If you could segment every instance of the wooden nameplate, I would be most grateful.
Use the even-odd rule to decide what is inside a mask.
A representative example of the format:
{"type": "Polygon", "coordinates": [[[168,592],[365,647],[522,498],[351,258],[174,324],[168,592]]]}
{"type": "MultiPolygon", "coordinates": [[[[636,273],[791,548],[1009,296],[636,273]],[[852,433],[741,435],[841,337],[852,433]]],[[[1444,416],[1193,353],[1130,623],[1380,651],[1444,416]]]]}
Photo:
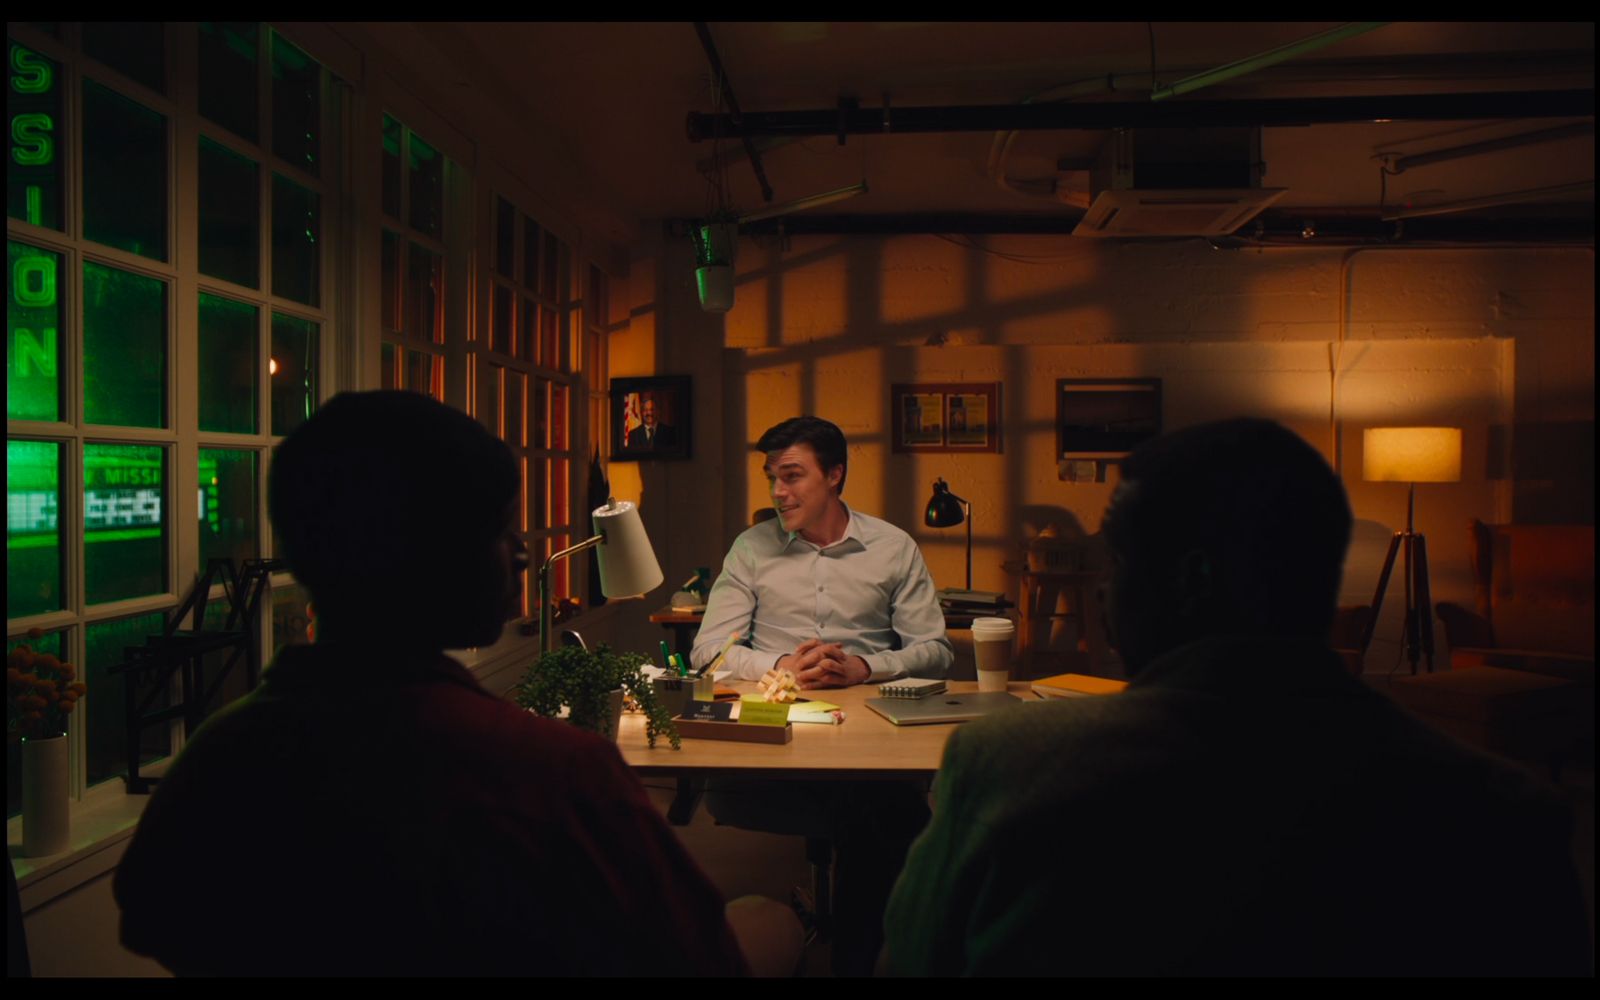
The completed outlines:
{"type": "Polygon", "coordinates": [[[786,744],[792,741],[794,723],[787,723],[781,727],[774,725],[745,725],[735,722],[680,719],[673,720],[680,735],[686,738],[695,738],[771,744],[786,744]]]}

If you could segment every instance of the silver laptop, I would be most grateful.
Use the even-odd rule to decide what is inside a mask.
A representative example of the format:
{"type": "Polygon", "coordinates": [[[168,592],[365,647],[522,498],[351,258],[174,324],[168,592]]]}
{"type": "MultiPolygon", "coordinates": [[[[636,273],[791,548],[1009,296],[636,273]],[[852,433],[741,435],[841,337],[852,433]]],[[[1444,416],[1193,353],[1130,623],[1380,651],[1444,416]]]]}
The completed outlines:
{"type": "Polygon", "coordinates": [[[871,698],[864,701],[867,706],[896,725],[909,725],[963,722],[1012,706],[1024,704],[1023,700],[1005,692],[955,694],[946,692],[918,699],[898,698],[871,698]]]}

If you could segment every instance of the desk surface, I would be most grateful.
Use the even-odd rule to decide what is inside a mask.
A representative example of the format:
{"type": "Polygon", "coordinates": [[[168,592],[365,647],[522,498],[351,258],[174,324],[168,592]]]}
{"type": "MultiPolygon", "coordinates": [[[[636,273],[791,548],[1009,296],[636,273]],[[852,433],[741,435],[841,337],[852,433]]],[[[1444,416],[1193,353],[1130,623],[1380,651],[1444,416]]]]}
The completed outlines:
{"type": "MultiPolygon", "coordinates": [[[[970,609],[943,609],[947,629],[961,630],[970,629],[973,619],[980,616],[1005,615],[1006,610],[1016,606],[1007,599],[1002,599],[1001,604],[994,610],[970,609]]],[[[647,618],[652,623],[667,626],[698,626],[703,618],[703,611],[677,611],[668,606],[659,609],[647,618]]],[[[1093,574],[1082,574],[1087,581],[1093,574]]]]}
{"type": "MultiPolygon", "coordinates": [[[[617,743],[626,762],[642,773],[758,775],[791,778],[833,777],[858,779],[928,777],[937,771],[946,741],[959,723],[896,727],[864,704],[867,699],[878,696],[877,685],[859,685],[852,688],[806,692],[806,696],[836,704],[845,710],[848,719],[840,725],[795,724],[792,742],[778,745],[684,738],[678,752],[663,738],[654,749],[647,748],[642,717],[634,713],[623,716],[617,743]]],[[[1039,700],[1026,682],[1012,682],[1008,688],[1022,703],[1039,700]]],[[[975,692],[976,682],[949,682],[954,692],[975,692]]],[[[732,686],[754,691],[754,684],[739,682],[732,686]]]]}

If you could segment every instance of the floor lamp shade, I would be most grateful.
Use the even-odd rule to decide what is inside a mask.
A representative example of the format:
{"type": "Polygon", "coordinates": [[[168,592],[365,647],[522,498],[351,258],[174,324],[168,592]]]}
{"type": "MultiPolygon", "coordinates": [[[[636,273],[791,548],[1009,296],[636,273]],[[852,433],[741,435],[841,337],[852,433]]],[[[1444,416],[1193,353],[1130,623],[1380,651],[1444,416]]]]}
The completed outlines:
{"type": "Polygon", "coordinates": [[[1456,482],[1461,480],[1462,434],[1461,428],[1445,427],[1391,427],[1365,429],[1364,436],[1363,479],[1373,481],[1421,483],[1456,482]]]}
{"type": "Polygon", "coordinates": [[[592,513],[594,532],[605,541],[596,548],[602,592],[608,597],[628,597],[641,595],[662,584],[664,577],[640,517],[637,506],[631,502],[612,500],[592,513]]]}

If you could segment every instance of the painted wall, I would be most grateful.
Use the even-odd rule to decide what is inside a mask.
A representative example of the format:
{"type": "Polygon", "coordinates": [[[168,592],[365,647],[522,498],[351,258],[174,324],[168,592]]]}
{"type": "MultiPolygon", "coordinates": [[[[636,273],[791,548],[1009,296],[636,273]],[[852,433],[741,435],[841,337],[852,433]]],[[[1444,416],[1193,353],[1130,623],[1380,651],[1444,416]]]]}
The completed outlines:
{"type": "MultiPolygon", "coordinates": [[[[1589,251],[1538,249],[1358,251],[1311,249],[1218,251],[1201,241],[1096,242],[1059,237],[955,238],[917,237],[746,240],[740,245],[738,302],[724,320],[698,310],[687,240],[669,238],[646,250],[626,294],[632,322],[612,339],[612,374],[692,372],[696,391],[695,458],[669,467],[611,463],[613,483],[633,481],[670,585],[702,564],[714,564],[765,494],[758,460],[747,449],[765,427],[795,413],[812,412],[836,421],[852,442],[847,501],[897,522],[919,538],[938,584],[962,583],[964,534],[919,525],[932,480],[940,475],[975,506],[974,586],[1016,593],[1016,579],[1001,568],[1044,523],[1093,534],[1112,486],[1061,482],[1055,464],[1056,379],[1084,377],[1160,377],[1168,429],[1236,415],[1270,416],[1298,431],[1343,472],[1358,522],[1342,596],[1347,603],[1369,603],[1389,536],[1404,522],[1405,488],[1360,481],[1362,429],[1381,425],[1450,424],[1466,431],[1463,482],[1418,488],[1418,528],[1428,536],[1436,600],[1470,597],[1465,527],[1469,519],[1583,521],[1593,517],[1593,261],[1589,251]],[[888,384],[898,381],[1000,381],[1003,385],[1002,455],[900,455],[891,449],[888,384]]],[[[616,640],[647,648],[662,634],[642,619],[668,597],[666,589],[616,619],[616,640]]],[[[1368,668],[1387,670],[1401,626],[1398,593],[1389,598],[1368,668]]]]}

